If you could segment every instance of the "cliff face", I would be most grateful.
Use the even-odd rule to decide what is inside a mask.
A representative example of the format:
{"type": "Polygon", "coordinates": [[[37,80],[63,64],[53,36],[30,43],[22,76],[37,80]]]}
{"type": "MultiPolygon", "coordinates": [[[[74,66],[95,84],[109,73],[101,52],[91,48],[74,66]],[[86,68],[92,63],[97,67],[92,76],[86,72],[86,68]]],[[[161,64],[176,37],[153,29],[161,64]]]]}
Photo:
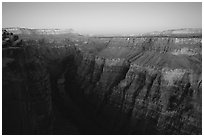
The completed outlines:
{"type": "MultiPolygon", "coordinates": [[[[38,43],[26,43],[21,47],[9,47],[3,48],[3,112],[3,134],[52,134],[60,128],[64,129],[75,130],[74,126],[68,124],[73,122],[80,132],[86,134],[191,134],[201,134],[202,130],[202,66],[201,37],[194,37],[193,34],[187,37],[175,37],[167,36],[163,37],[153,36],[149,36],[117,38],[97,38],[81,44],[71,42],[62,46],[55,43],[51,45],[44,42],[38,43]],[[58,112],[56,108],[60,110],[66,120],[57,118],[58,112]],[[69,125],[64,127],[56,127],[56,122],[61,124],[65,122],[69,125]]],[[[79,134],[77,131],[72,134],[79,134]]]]}
{"type": "MultiPolygon", "coordinates": [[[[83,54],[79,57],[75,57],[78,64],[75,78],[78,88],[73,90],[76,98],[86,98],[85,102],[89,102],[93,106],[94,116],[102,119],[97,121],[107,126],[113,134],[196,134],[201,134],[202,129],[201,116],[201,67],[201,38],[195,38],[141,38],[138,40],[136,39],[130,44],[131,39],[122,41],[125,43],[130,43],[126,45],[124,44],[121,45],[135,49],[125,58],[117,58],[109,59],[89,54],[83,54]]],[[[113,48],[115,43],[111,41],[109,47],[113,48]]],[[[120,53],[121,47],[116,47],[120,53]]],[[[68,76],[66,81],[70,81],[68,76]]]]}

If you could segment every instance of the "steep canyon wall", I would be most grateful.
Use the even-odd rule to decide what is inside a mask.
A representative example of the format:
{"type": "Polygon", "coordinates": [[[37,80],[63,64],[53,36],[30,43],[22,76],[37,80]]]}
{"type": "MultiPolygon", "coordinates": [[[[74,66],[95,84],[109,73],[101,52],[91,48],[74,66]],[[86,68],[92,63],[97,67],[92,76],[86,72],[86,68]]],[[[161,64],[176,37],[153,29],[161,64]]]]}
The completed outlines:
{"type": "MultiPolygon", "coordinates": [[[[173,37],[134,37],[132,38],[96,38],[103,47],[95,53],[84,50],[89,43],[67,46],[54,46],[33,44],[25,44],[21,47],[11,47],[3,49],[3,118],[3,134],[53,134],[54,119],[53,100],[57,99],[66,104],[71,99],[81,111],[71,112],[75,109],[68,109],[65,111],[71,115],[81,116],[86,115],[92,122],[80,118],[77,122],[85,127],[86,124],[93,128],[95,123],[98,127],[93,130],[104,129],[93,133],[100,134],[105,131],[103,134],[202,134],[202,56],[202,45],[200,37],[181,38],[173,37]]],[[[87,134],[94,134],[90,131],[86,131],[87,134]]]]}
{"type": "MultiPolygon", "coordinates": [[[[121,39],[125,43],[120,47],[115,44],[110,42],[109,48],[117,48],[118,52],[124,47],[126,48],[130,47],[132,51],[129,55],[123,58],[114,58],[110,59],[99,56],[95,56],[90,54],[81,53],[81,57],[76,57],[75,62],[79,62],[77,66],[77,70],[74,78],[77,86],[77,90],[72,90],[73,94],[75,94],[74,98],[85,98],[84,102],[88,102],[93,106],[94,116],[103,119],[99,122],[107,126],[113,134],[201,134],[202,129],[201,114],[202,106],[201,96],[202,92],[201,87],[202,80],[201,75],[201,38],[140,38],[139,40],[135,39],[133,40],[121,39]]],[[[65,81],[70,81],[68,76],[65,81]]],[[[68,88],[69,83],[65,82],[68,88]]]]}

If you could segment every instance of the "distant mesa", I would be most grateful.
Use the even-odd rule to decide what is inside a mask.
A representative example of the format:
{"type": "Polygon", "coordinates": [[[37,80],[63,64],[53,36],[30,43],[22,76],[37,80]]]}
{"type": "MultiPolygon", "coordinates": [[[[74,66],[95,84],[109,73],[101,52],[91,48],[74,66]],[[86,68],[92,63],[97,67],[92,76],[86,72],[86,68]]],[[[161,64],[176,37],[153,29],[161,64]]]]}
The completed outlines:
{"type": "Polygon", "coordinates": [[[202,29],[200,28],[187,28],[185,29],[178,29],[163,31],[162,34],[192,34],[194,35],[199,34],[197,35],[201,34],[202,34],[202,29]]]}
{"type": "Polygon", "coordinates": [[[162,31],[160,32],[161,31],[156,31],[142,34],[142,36],[185,36],[183,37],[189,36],[200,37],[202,34],[202,29],[200,28],[185,28],[183,29],[175,29],[162,31]]]}

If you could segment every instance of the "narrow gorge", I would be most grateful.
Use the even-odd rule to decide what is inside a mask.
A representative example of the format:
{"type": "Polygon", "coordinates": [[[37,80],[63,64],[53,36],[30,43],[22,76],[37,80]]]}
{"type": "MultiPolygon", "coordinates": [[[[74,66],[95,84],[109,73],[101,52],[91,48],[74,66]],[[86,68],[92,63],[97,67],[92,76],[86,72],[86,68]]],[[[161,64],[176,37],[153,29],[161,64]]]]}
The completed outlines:
{"type": "Polygon", "coordinates": [[[122,135],[131,134],[138,135],[169,134],[167,135],[178,134],[186,135],[193,134],[202,134],[202,35],[194,33],[185,33],[178,34],[174,31],[157,35],[153,35],[118,37],[87,37],[69,33],[66,37],[59,34],[38,34],[41,39],[35,38],[33,41],[28,34],[18,34],[21,40],[17,40],[15,35],[4,30],[2,41],[2,69],[2,131],[3,134],[93,134],[97,135],[105,134],[122,135]]]}

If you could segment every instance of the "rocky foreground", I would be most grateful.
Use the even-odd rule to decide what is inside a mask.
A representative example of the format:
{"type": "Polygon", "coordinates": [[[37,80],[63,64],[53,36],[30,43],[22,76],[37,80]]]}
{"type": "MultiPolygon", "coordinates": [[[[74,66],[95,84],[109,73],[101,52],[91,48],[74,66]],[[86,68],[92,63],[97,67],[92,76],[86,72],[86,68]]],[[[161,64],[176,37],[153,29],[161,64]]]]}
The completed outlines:
{"type": "Polygon", "coordinates": [[[151,34],[142,36],[122,37],[85,37],[72,35],[67,39],[63,41],[50,43],[45,41],[21,41],[11,38],[10,33],[5,33],[3,37],[3,55],[2,62],[3,67],[2,80],[3,91],[2,95],[3,103],[2,113],[3,119],[2,134],[202,134],[202,38],[201,31],[183,30],[176,30],[174,31],[168,31],[155,35],[151,34]]]}

